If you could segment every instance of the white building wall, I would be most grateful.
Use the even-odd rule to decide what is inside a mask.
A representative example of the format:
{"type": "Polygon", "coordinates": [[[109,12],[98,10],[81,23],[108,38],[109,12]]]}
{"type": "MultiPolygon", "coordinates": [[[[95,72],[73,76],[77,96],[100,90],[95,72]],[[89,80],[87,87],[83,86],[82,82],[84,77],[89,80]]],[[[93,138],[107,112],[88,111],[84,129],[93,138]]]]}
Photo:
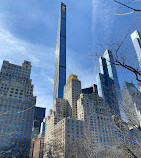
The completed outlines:
{"type": "Polygon", "coordinates": [[[118,145],[119,143],[119,133],[113,121],[111,116],[112,116],[110,109],[103,101],[104,100],[97,95],[98,94],[93,93],[91,94],[81,94],[80,97],[77,102],[77,106],[78,118],[80,120],[84,120],[85,122],[85,127],[89,129],[91,131],[93,131],[93,140],[94,146],[98,146],[97,145],[104,148],[114,145],[118,145]]]}

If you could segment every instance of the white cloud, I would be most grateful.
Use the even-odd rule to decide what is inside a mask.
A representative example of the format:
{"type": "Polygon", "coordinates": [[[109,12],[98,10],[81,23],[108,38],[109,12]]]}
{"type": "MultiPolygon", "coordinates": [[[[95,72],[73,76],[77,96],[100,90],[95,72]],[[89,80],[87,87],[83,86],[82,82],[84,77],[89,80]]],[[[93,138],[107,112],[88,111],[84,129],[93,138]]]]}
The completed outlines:
{"type": "Polygon", "coordinates": [[[34,95],[37,96],[37,106],[42,106],[47,108],[48,109],[52,107],[52,101],[53,85],[53,81],[52,76],[54,76],[54,62],[55,58],[54,54],[55,50],[54,48],[47,47],[47,46],[29,43],[23,40],[17,38],[11,33],[0,23],[0,64],[2,65],[3,60],[7,60],[12,63],[15,64],[21,65],[25,59],[31,61],[32,65],[32,69],[31,78],[33,81],[34,87],[34,95]]]}
{"type": "Polygon", "coordinates": [[[48,81],[49,79],[50,83],[54,85],[54,78],[52,78],[48,76],[48,81]]]}
{"type": "MultiPolygon", "coordinates": [[[[2,60],[7,60],[14,64],[16,64],[21,65],[25,59],[31,61],[32,65],[32,69],[31,78],[33,80],[34,90],[34,95],[37,96],[37,106],[46,107],[47,109],[47,114],[50,108],[52,108],[53,96],[54,73],[55,63],[55,48],[53,48],[43,45],[30,43],[24,40],[20,39],[16,37],[8,30],[4,26],[2,22],[4,20],[1,20],[2,16],[0,16],[0,60],[0,64],[2,64],[2,60]]],[[[87,53],[85,57],[75,52],[70,52],[72,51],[67,50],[67,77],[72,73],[77,74],[79,79],[82,83],[83,88],[91,86],[95,81],[95,74],[93,71],[93,65],[91,61],[89,64],[87,53]]]]}

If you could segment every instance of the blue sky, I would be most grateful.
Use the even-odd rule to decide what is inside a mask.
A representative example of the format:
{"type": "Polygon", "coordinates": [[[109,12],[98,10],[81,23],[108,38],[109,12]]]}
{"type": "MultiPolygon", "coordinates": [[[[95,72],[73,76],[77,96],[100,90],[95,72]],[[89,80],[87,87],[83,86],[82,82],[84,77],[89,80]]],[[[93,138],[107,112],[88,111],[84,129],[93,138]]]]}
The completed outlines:
{"type": "MultiPolygon", "coordinates": [[[[53,95],[54,70],[55,68],[55,52],[57,32],[60,3],[60,0],[41,0],[43,1],[27,0],[22,1],[16,0],[0,0],[0,66],[3,60],[8,60],[12,63],[20,65],[22,64],[24,60],[29,60],[32,64],[32,72],[31,77],[34,88],[34,95],[37,96],[37,106],[46,107],[48,111],[52,107],[53,95]]],[[[90,86],[94,83],[96,83],[96,76],[99,71],[98,57],[95,56],[96,52],[100,55],[102,55],[106,48],[111,49],[111,46],[106,45],[112,41],[120,41],[126,34],[137,15],[137,14],[126,16],[118,16],[109,14],[104,11],[101,4],[108,9],[112,9],[113,4],[108,0],[104,4],[102,1],[92,0],[64,0],[67,6],[67,78],[72,73],[77,74],[82,83],[83,88],[90,86]]],[[[129,35],[122,51],[127,58],[128,61],[137,65],[137,58],[129,35]],[[133,61],[130,61],[132,57],[133,61]]],[[[121,86],[125,77],[126,77],[128,81],[132,80],[136,83],[134,76],[123,69],[117,68],[117,69],[121,86]]],[[[140,25],[137,23],[131,31],[131,33],[136,29],[141,30],[140,25]]]]}

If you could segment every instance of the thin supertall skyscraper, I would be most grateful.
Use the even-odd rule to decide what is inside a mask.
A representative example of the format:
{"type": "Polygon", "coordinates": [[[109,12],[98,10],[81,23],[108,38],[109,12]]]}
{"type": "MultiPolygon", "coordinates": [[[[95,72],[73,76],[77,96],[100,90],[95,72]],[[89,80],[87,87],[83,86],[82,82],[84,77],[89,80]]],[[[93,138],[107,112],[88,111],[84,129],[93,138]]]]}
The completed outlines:
{"type": "Polygon", "coordinates": [[[138,59],[138,61],[141,68],[141,38],[140,34],[136,29],[131,35],[131,37],[134,47],[135,48],[138,59]]]}
{"type": "Polygon", "coordinates": [[[56,52],[55,70],[54,87],[54,99],[57,98],[63,98],[63,92],[64,86],[66,83],[66,6],[65,4],[61,2],[60,14],[59,16],[58,31],[57,35],[56,52]]]}

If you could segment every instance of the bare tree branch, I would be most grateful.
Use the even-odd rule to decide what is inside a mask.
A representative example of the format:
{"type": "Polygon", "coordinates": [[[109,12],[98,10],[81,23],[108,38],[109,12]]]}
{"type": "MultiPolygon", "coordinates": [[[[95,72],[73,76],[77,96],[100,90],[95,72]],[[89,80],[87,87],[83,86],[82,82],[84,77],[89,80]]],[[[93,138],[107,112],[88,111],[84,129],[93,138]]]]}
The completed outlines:
{"type": "Polygon", "coordinates": [[[128,3],[123,3],[117,0],[113,0],[114,2],[119,4],[120,6],[117,8],[115,8],[110,11],[109,11],[106,9],[105,8],[102,4],[102,8],[105,9],[103,10],[110,14],[117,15],[127,15],[132,14],[136,12],[141,12],[141,10],[139,9],[134,8],[129,6],[128,4],[132,3],[137,2],[136,0],[132,0],[127,2],[128,3]],[[120,9],[123,7],[130,9],[131,11],[124,13],[117,13],[112,11],[120,9]]]}
{"type": "Polygon", "coordinates": [[[121,5],[130,9],[134,11],[139,11],[140,13],[141,10],[140,9],[136,9],[125,4],[116,0],[113,1],[121,5]]]}

